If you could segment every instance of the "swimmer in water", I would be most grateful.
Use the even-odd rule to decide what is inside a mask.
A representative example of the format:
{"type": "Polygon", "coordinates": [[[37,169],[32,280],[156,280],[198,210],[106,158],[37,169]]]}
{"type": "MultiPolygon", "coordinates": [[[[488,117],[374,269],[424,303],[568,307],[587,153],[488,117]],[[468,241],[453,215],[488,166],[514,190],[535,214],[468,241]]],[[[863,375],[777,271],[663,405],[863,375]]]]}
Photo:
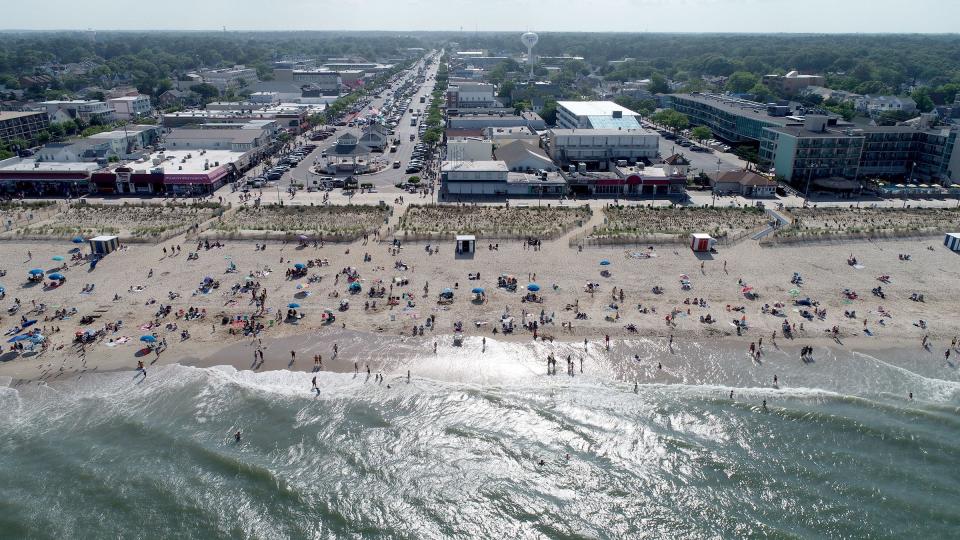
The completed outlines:
{"type": "Polygon", "coordinates": [[[237,443],[241,442],[241,432],[239,431],[237,431],[234,436],[235,440],[236,444],[237,443]]]}

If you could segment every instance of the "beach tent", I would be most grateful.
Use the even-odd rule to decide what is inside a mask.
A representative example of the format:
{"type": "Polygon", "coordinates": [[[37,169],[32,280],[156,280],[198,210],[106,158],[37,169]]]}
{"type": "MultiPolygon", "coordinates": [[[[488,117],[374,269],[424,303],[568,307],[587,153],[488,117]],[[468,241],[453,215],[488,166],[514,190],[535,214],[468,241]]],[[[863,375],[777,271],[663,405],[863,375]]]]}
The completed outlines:
{"type": "Polygon", "coordinates": [[[84,239],[82,237],[78,236],[77,236],[72,239],[72,243],[76,244],[80,244],[84,243],[84,239]]]}
{"type": "Polygon", "coordinates": [[[946,233],[944,241],[944,245],[953,251],[960,251],[960,233],[946,233]]]}
{"type": "Polygon", "coordinates": [[[474,254],[475,252],[476,239],[474,235],[456,235],[456,254],[474,254]]]}
{"type": "Polygon", "coordinates": [[[117,236],[107,235],[102,235],[93,238],[88,241],[91,249],[91,253],[97,255],[105,255],[111,253],[119,248],[119,240],[117,236]]]}
{"type": "Polygon", "coordinates": [[[693,233],[691,236],[691,249],[696,252],[708,252],[714,247],[716,240],[709,235],[702,233],[693,233]]]}

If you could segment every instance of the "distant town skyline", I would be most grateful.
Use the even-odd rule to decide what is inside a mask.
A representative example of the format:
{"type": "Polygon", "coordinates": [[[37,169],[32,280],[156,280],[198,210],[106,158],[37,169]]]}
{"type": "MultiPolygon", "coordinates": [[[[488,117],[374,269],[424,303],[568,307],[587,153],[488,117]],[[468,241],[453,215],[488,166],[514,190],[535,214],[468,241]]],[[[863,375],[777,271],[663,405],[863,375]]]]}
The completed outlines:
{"type": "Polygon", "coordinates": [[[960,3],[949,0],[915,0],[907,4],[893,0],[704,0],[554,0],[549,2],[525,0],[486,0],[481,11],[473,0],[277,0],[267,3],[244,0],[167,0],[159,10],[148,13],[123,8],[129,4],[113,0],[78,2],[74,0],[47,0],[41,4],[13,3],[4,7],[0,30],[197,30],[271,31],[282,30],[482,31],[687,32],[762,33],[958,33],[960,3]]]}

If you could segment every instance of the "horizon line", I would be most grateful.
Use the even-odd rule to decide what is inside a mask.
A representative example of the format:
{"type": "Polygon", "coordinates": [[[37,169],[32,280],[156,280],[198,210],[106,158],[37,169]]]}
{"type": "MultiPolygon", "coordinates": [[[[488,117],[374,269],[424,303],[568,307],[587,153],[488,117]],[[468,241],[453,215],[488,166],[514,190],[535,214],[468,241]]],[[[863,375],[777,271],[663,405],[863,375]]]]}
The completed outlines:
{"type": "MultiPolygon", "coordinates": [[[[416,29],[354,29],[348,28],[330,29],[231,29],[217,28],[184,29],[128,28],[95,28],[79,29],[57,28],[0,28],[0,33],[85,33],[90,32],[129,33],[154,33],[158,34],[176,32],[224,34],[235,33],[263,33],[350,32],[373,33],[453,33],[466,35],[511,33],[529,31],[522,29],[473,30],[453,29],[434,29],[430,30],[416,29]]],[[[926,32],[922,31],[900,32],[840,32],[808,31],[773,31],[769,32],[737,31],[633,31],[538,30],[537,34],[623,34],[674,35],[748,35],[843,36],[909,36],[913,35],[930,36],[960,36],[960,32],[926,32]]]]}

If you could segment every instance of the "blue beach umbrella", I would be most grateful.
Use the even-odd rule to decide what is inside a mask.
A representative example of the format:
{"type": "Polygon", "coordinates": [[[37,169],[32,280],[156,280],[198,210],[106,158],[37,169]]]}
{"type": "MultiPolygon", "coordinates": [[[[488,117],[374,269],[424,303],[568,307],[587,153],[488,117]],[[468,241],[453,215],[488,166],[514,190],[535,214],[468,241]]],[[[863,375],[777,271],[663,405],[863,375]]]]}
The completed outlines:
{"type": "Polygon", "coordinates": [[[444,294],[452,294],[454,293],[453,289],[449,288],[445,288],[442,292],[444,294]]]}
{"type": "Polygon", "coordinates": [[[64,261],[64,257],[58,255],[51,258],[53,259],[51,260],[61,262],[59,261],[64,261]]]}
{"type": "Polygon", "coordinates": [[[306,265],[302,263],[296,263],[294,266],[295,269],[301,270],[306,268],[306,265]]]}
{"type": "Polygon", "coordinates": [[[31,336],[28,334],[21,334],[13,337],[8,340],[8,343],[13,343],[25,340],[30,339],[31,336]]]}
{"type": "Polygon", "coordinates": [[[607,266],[611,264],[609,260],[607,259],[603,259],[600,261],[600,265],[603,266],[607,266]]]}
{"type": "Polygon", "coordinates": [[[349,289],[352,290],[360,290],[362,287],[359,282],[355,281],[349,285],[349,289]]]}
{"type": "Polygon", "coordinates": [[[532,292],[536,292],[540,290],[540,286],[535,283],[531,283],[526,286],[527,290],[532,292]]]}
{"type": "Polygon", "coordinates": [[[79,244],[84,243],[84,239],[81,237],[77,236],[72,239],[72,243],[79,244]]]}
{"type": "Polygon", "coordinates": [[[5,286],[0,285],[0,293],[5,293],[5,286]]]}
{"type": "Polygon", "coordinates": [[[54,273],[49,275],[49,278],[53,280],[64,280],[65,278],[62,274],[58,273],[54,273]]]}
{"type": "Polygon", "coordinates": [[[288,304],[288,308],[294,309],[302,307],[300,305],[300,304],[294,302],[288,304]]]}
{"type": "Polygon", "coordinates": [[[31,275],[40,275],[45,274],[43,270],[38,268],[34,268],[29,271],[30,276],[31,275]]]}
{"type": "Polygon", "coordinates": [[[480,287],[476,287],[472,289],[472,293],[477,294],[481,294],[485,293],[485,292],[484,288],[480,287]]]}
{"type": "Polygon", "coordinates": [[[155,337],[151,335],[144,335],[140,337],[140,341],[147,343],[152,343],[156,342],[156,337],[155,337]]]}

